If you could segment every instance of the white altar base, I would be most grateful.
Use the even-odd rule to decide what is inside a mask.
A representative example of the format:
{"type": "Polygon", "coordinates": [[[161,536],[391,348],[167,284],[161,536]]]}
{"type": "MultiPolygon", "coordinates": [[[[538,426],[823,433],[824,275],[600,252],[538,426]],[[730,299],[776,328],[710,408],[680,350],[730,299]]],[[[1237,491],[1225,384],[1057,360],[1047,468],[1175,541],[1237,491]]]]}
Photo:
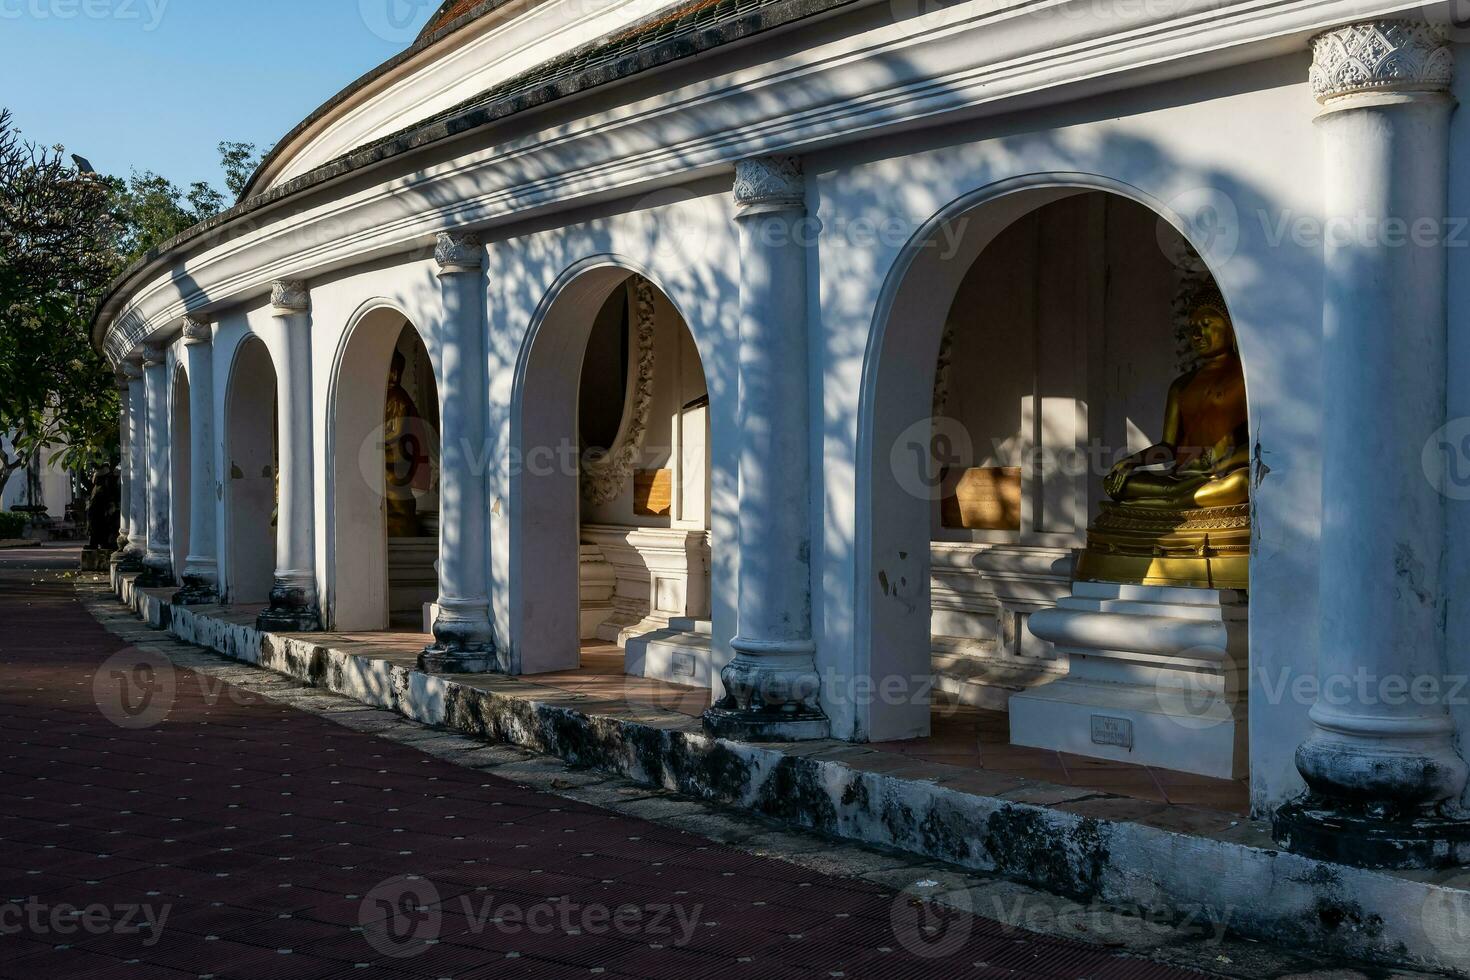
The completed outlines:
{"type": "Polygon", "coordinates": [[[1009,701],[1011,741],[1016,744],[1221,778],[1239,778],[1248,774],[1245,682],[1247,643],[1247,605],[1243,592],[1224,590],[1079,582],[1055,609],[1039,611],[1030,616],[1030,630],[1070,659],[1070,672],[1063,678],[1013,695],[1009,701]]]}

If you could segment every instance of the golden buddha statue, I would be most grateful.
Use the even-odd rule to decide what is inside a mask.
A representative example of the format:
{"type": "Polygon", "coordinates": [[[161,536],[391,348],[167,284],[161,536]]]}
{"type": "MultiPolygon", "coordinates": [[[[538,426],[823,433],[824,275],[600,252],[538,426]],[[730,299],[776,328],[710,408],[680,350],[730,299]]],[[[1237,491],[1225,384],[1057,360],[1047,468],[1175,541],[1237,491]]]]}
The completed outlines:
{"type": "Polygon", "coordinates": [[[396,350],[391,361],[385,403],[384,434],[385,489],[387,534],[391,537],[415,537],[421,534],[414,485],[420,466],[425,465],[422,426],[418,424],[420,417],[416,404],[401,383],[407,360],[396,350]]]}
{"type": "Polygon", "coordinates": [[[1168,393],[1162,437],[1159,443],[1117,462],[1103,483],[1111,499],[1088,532],[1088,545],[1077,567],[1079,579],[1125,583],[1243,589],[1247,587],[1250,543],[1250,446],[1245,382],[1230,316],[1220,292],[1211,287],[1197,293],[1190,303],[1189,342],[1199,364],[1173,382],[1168,393]]]}

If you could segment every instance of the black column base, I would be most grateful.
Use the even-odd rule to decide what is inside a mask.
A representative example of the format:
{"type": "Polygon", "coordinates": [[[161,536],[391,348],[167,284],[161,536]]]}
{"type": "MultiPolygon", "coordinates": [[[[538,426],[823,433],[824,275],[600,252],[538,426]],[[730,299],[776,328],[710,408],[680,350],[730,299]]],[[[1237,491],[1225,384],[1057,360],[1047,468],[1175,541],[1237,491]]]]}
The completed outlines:
{"type": "Polygon", "coordinates": [[[142,571],[135,583],[136,588],[152,589],[157,588],[165,588],[176,584],[173,576],[171,567],[154,564],[150,564],[145,560],[141,566],[142,571]]]}
{"type": "Polygon", "coordinates": [[[200,580],[194,580],[186,576],[183,583],[183,587],[172,597],[171,602],[176,605],[189,606],[215,605],[219,603],[219,596],[217,590],[211,582],[200,580]]]}
{"type": "Polygon", "coordinates": [[[1311,858],[1367,869],[1399,870],[1451,868],[1470,864],[1470,820],[1445,815],[1437,809],[1413,808],[1395,809],[1378,805],[1344,803],[1311,796],[1282,807],[1273,817],[1273,838],[1290,852],[1311,858]]]}
{"type": "Polygon", "coordinates": [[[120,574],[130,574],[142,572],[144,568],[142,559],[137,555],[123,551],[114,553],[111,560],[111,565],[115,567],[120,574]]]}
{"type": "Polygon", "coordinates": [[[706,710],[702,717],[705,733],[713,737],[748,742],[790,742],[826,739],[830,737],[830,721],[824,713],[803,708],[792,710],[754,708],[746,709],[722,703],[706,710]]]}
{"type": "Polygon", "coordinates": [[[297,633],[320,632],[322,628],[320,609],[315,597],[315,590],[291,584],[278,578],[270,593],[270,606],[257,616],[257,629],[266,632],[297,633]]]}
{"type": "Polygon", "coordinates": [[[304,633],[321,631],[320,613],[314,609],[269,609],[260,613],[257,618],[256,627],[259,631],[285,633],[304,633]]]}
{"type": "Polygon", "coordinates": [[[435,644],[428,647],[418,656],[417,667],[420,671],[433,674],[462,674],[499,672],[498,658],[493,648],[478,650],[449,648],[435,644]]]}

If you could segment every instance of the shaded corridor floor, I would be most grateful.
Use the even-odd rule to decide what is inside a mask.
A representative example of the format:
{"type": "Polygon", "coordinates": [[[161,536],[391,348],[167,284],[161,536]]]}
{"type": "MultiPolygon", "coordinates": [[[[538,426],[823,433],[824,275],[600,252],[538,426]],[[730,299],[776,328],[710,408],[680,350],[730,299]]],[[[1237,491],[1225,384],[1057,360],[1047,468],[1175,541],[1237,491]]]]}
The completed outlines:
{"type": "Polygon", "coordinates": [[[0,571],[0,977],[523,977],[876,978],[1003,977],[1170,978],[1196,975],[928,905],[862,880],[832,877],[452,764],[198,674],[133,654],[85,614],[68,577],[9,561],[0,571]]]}

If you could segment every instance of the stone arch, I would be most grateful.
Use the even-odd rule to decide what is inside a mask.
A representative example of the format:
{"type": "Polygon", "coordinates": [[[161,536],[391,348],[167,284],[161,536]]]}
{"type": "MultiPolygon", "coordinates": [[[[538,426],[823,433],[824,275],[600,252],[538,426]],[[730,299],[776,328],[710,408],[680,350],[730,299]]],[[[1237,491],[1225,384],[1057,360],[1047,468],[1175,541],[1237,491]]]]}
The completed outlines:
{"type": "MultiPolygon", "coordinates": [[[[961,283],[987,247],[1016,222],[1046,206],[1089,191],[1116,195],[1150,210],[1204,255],[1184,218],[1138,187],[1088,173],[1040,173],[1002,181],[958,198],[929,219],[906,244],[885,278],[875,309],[864,359],[858,418],[857,485],[855,676],[902,680],[914,697],[873,699],[857,707],[856,736],[872,741],[927,736],[930,718],[931,635],[930,550],[935,502],[904,487],[893,462],[893,449],[930,421],[935,408],[935,367],[942,364],[941,349],[946,320],[961,283]]],[[[1237,338],[1249,385],[1255,337],[1241,328],[1237,338]]],[[[1233,309],[1232,284],[1219,267],[1207,269],[1233,309]]],[[[1252,406],[1251,432],[1256,428],[1252,406]]]]}
{"type": "Polygon", "coordinates": [[[267,603],[274,578],[277,536],[271,522],[275,506],[277,373],[267,344],[252,333],[235,348],[229,370],[224,403],[224,470],[221,481],[224,488],[223,560],[221,569],[226,602],[251,605],[267,603]]]}
{"type": "MultiPolygon", "coordinates": [[[[428,419],[437,419],[441,410],[439,365],[426,332],[395,304],[381,298],[364,303],[350,320],[336,351],[329,385],[325,448],[327,501],[327,570],[323,612],[329,630],[383,630],[393,625],[394,592],[390,581],[390,545],[386,506],[387,480],[382,464],[385,391],[391,362],[401,339],[406,337],[421,351],[429,366],[427,398],[414,399],[428,419]]],[[[438,594],[434,570],[439,548],[436,527],[424,529],[417,588],[427,602],[438,594]]],[[[400,625],[422,622],[400,609],[400,625]]],[[[437,460],[437,444],[431,448],[437,460]]]]}
{"type": "MultiPolygon", "coordinates": [[[[598,316],[618,289],[628,284],[637,297],[639,276],[647,291],[643,299],[636,299],[624,414],[608,449],[636,454],[644,447],[629,435],[646,424],[643,385],[652,383],[638,369],[637,305],[650,302],[670,311],[688,342],[708,404],[707,372],[689,318],[646,267],[611,253],[587,258],[565,269],[540,301],[518,355],[510,414],[509,669],[515,673],[538,673],[579,667],[584,623],[580,615],[584,515],[605,504],[608,472],[632,479],[620,464],[609,465],[584,486],[579,431],[579,400],[582,395],[583,369],[598,316]]],[[[671,618],[660,615],[656,572],[650,584],[650,619],[624,630],[619,642],[627,642],[629,663],[638,657],[639,671],[655,672],[645,645],[635,646],[631,636],[646,628],[648,638],[660,634],[671,618]]],[[[706,409],[704,461],[703,562],[708,570],[710,444],[706,409]]],[[[709,617],[709,597],[686,594],[674,600],[688,611],[672,618],[678,622],[709,617]]],[[[692,683],[703,683],[709,674],[707,633],[702,657],[692,683]]]]}

